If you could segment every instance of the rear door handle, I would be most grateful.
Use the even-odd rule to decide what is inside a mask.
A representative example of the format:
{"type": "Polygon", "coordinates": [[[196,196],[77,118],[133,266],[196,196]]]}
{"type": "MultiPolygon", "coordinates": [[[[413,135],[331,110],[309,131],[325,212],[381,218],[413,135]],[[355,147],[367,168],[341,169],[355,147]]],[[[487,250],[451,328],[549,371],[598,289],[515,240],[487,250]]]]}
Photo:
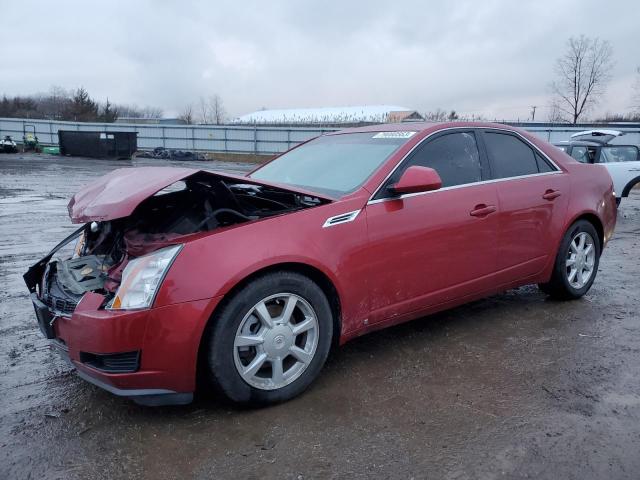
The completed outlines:
{"type": "Polygon", "coordinates": [[[470,211],[470,215],[476,217],[484,217],[496,211],[497,210],[495,206],[491,205],[480,204],[475,206],[473,210],[470,211]]]}
{"type": "Polygon", "coordinates": [[[549,189],[542,196],[543,199],[548,200],[553,200],[561,195],[561,191],[549,189]]]}

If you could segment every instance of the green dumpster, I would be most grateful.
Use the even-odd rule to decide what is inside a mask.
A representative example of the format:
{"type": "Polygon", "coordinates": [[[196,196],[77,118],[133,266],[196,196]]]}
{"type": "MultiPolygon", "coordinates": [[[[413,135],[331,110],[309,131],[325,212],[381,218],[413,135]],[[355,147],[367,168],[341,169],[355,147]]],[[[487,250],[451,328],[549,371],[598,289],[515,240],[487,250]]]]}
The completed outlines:
{"type": "Polygon", "coordinates": [[[42,147],[42,153],[52,155],[59,155],[60,151],[59,146],[44,146],[46,147],[42,147]]]}

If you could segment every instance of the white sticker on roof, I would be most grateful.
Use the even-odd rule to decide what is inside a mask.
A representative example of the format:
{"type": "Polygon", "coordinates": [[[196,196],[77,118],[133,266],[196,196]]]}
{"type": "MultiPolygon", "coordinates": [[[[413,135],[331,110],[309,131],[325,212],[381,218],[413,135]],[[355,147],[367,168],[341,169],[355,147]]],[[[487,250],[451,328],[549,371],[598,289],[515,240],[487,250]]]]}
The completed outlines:
{"type": "Polygon", "coordinates": [[[406,138],[410,138],[417,132],[413,131],[389,131],[387,132],[380,132],[374,135],[372,138],[391,139],[406,138]]]}

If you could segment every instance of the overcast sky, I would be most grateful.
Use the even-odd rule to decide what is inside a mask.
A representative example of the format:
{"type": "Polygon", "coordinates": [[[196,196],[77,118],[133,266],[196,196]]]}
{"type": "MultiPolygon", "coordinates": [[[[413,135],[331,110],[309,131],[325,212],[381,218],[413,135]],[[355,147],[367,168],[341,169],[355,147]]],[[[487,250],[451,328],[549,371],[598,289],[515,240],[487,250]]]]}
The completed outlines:
{"type": "Polygon", "coordinates": [[[221,95],[228,113],[233,116],[264,108],[279,108],[377,104],[403,105],[423,112],[440,108],[484,115],[491,119],[527,119],[532,104],[539,107],[537,119],[545,119],[554,64],[569,37],[585,34],[608,40],[613,46],[616,65],[605,98],[596,112],[628,112],[640,62],[640,29],[637,0],[603,2],[587,0],[563,1],[373,1],[179,1],[3,1],[0,10],[0,92],[9,95],[45,92],[53,85],[70,89],[83,85],[96,99],[161,107],[167,116],[178,114],[186,104],[215,93],[221,95]]]}

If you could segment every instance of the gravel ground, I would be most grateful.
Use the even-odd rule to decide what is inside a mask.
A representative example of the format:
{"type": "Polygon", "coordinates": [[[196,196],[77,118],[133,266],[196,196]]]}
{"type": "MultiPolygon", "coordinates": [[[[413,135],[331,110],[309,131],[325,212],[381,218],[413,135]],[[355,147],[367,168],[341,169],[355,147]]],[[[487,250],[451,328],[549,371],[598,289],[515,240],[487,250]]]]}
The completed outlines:
{"type": "MultiPolygon", "coordinates": [[[[546,478],[551,479],[638,478],[640,461],[640,334],[638,308],[640,304],[640,191],[622,202],[616,233],[604,254],[596,282],[586,298],[571,302],[550,301],[533,286],[513,290],[463,307],[359,338],[335,352],[317,382],[306,394],[286,404],[259,410],[237,410],[204,397],[185,407],[143,408],[79,380],[39,334],[21,274],[73,228],[66,215],[66,201],[80,186],[118,166],[164,163],[152,160],[120,162],[28,155],[0,155],[0,466],[0,478],[14,479],[137,478],[256,478],[302,479],[317,478],[546,478]]],[[[195,163],[202,168],[246,170],[248,165],[217,162],[195,163]]]]}

